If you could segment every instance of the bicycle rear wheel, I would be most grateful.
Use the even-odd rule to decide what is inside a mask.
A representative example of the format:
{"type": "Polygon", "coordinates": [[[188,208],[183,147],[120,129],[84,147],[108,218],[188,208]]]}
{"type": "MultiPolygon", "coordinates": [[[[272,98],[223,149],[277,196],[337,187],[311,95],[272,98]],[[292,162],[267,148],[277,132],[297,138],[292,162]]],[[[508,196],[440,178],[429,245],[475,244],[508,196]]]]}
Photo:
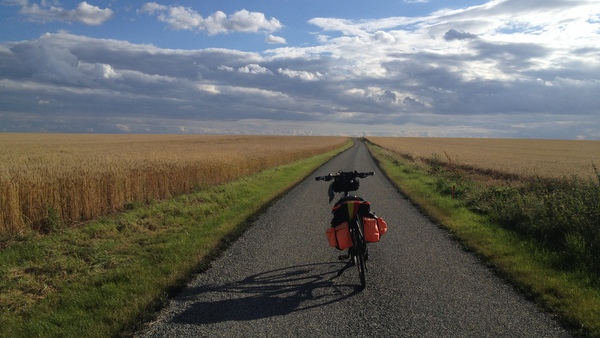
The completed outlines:
{"type": "Polygon", "coordinates": [[[353,240],[354,252],[353,261],[358,270],[361,288],[366,288],[366,270],[367,270],[365,257],[366,251],[366,244],[362,230],[362,226],[361,221],[357,218],[354,222],[353,240]]]}

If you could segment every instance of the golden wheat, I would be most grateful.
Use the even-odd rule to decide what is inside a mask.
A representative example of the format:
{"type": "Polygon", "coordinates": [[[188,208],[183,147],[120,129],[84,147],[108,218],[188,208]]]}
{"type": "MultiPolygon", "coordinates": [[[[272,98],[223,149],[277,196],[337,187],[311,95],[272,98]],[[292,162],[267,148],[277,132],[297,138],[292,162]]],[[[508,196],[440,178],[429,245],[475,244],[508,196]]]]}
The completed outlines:
{"type": "Polygon", "coordinates": [[[78,135],[56,134],[0,134],[0,219],[0,235],[17,233],[33,227],[43,231],[52,217],[60,217],[60,222],[68,224],[91,219],[103,214],[121,210],[129,203],[144,203],[188,192],[197,187],[223,183],[271,167],[288,163],[339,147],[347,140],[343,137],[240,136],[174,135],[78,135]]]}
{"type": "Polygon", "coordinates": [[[519,139],[468,139],[446,138],[413,138],[369,137],[370,141],[383,147],[419,159],[430,159],[434,156],[443,161],[451,161],[457,165],[464,165],[477,168],[527,177],[537,176],[554,178],[574,175],[584,178],[595,177],[593,164],[600,165],[600,141],[535,140],[519,139]]]}

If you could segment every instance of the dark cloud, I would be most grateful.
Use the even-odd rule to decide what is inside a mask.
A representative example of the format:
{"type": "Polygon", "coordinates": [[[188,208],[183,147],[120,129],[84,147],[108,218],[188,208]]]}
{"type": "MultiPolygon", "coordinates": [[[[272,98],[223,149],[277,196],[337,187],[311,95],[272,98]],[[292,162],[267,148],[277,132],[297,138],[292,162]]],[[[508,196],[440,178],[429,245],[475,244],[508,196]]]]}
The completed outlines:
{"type": "MultiPolygon", "coordinates": [[[[530,43],[502,43],[480,41],[473,42],[473,47],[478,53],[477,57],[479,58],[499,60],[516,61],[514,62],[521,64],[521,62],[529,60],[533,58],[542,58],[546,56],[551,52],[549,48],[545,47],[540,44],[530,43]]],[[[521,69],[529,69],[524,65],[522,65],[521,69]]]]}
{"type": "Polygon", "coordinates": [[[460,31],[453,29],[451,29],[445,33],[443,38],[447,41],[458,40],[465,40],[478,39],[477,35],[473,34],[464,31],[460,31]]]}
{"type": "Polygon", "coordinates": [[[425,107],[425,104],[416,99],[412,98],[413,97],[406,96],[403,100],[402,102],[405,104],[412,106],[421,107],[425,107]]]}

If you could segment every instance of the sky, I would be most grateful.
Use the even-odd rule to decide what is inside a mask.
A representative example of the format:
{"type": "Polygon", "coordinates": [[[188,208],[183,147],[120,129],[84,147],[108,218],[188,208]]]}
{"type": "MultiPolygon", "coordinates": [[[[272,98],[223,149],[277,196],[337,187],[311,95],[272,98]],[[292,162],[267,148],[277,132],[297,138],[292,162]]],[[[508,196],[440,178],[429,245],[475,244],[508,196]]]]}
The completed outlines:
{"type": "Polygon", "coordinates": [[[525,138],[600,140],[600,1],[596,0],[274,0],[116,1],[0,0],[0,132],[131,133],[191,133],[525,138]]]}

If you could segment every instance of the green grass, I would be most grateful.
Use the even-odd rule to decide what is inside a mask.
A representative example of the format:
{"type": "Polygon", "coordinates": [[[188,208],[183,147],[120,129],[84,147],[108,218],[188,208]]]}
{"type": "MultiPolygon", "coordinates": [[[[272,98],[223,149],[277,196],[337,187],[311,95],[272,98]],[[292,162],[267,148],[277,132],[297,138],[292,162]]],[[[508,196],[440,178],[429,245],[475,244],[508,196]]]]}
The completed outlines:
{"type": "MultiPolygon", "coordinates": [[[[253,218],[283,193],[292,187],[341,150],[342,149],[287,165],[267,170],[231,183],[203,189],[195,193],[152,204],[148,207],[130,206],[131,210],[72,228],[56,229],[47,235],[28,234],[2,241],[0,255],[0,337],[98,337],[131,335],[143,321],[147,320],[163,305],[169,296],[184,286],[192,274],[206,268],[212,259],[249,226],[253,218]]],[[[343,149],[351,146],[350,141],[343,149]]]]}
{"type": "MultiPolygon", "coordinates": [[[[547,311],[556,314],[565,326],[578,336],[591,337],[600,337],[600,287],[595,269],[600,257],[589,258],[588,246],[577,245],[579,237],[571,238],[572,246],[588,259],[582,264],[565,264],[565,256],[571,256],[563,248],[557,249],[535,236],[503,225],[497,213],[489,211],[490,206],[499,202],[495,199],[491,204],[485,203],[479,197],[494,189],[502,189],[497,186],[490,187],[490,183],[478,182],[458,172],[444,169],[433,159],[427,165],[419,164],[401,155],[376,146],[367,142],[380,167],[405,195],[425,213],[439,224],[452,232],[465,248],[475,253],[492,266],[498,274],[510,281],[527,296],[534,300],[547,311]],[[454,199],[451,193],[454,186],[454,199]]],[[[594,195],[594,188],[587,190],[582,188],[585,196],[594,195]]],[[[504,201],[506,210],[512,210],[514,204],[504,201]]],[[[593,210],[587,218],[597,223],[593,210]]],[[[584,210],[578,203],[571,203],[578,206],[579,210],[584,210]]],[[[579,234],[571,230],[570,234],[579,234]]],[[[584,231],[590,231],[588,226],[584,231]]],[[[560,198],[566,199],[562,194],[560,198]]]]}

